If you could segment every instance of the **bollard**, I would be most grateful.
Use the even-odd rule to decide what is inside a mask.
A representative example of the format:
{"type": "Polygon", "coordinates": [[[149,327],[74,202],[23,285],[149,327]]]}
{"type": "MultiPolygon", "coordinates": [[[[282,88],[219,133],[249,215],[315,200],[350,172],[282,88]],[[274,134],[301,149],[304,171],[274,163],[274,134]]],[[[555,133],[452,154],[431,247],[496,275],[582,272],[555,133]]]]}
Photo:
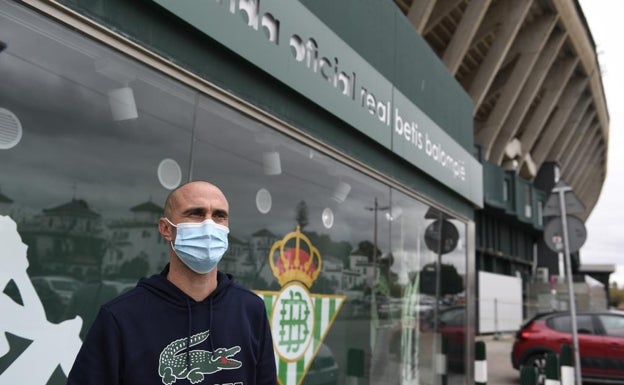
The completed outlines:
{"type": "Polygon", "coordinates": [[[546,353],[545,374],[545,380],[544,385],[560,385],[559,376],[559,361],[558,356],[554,353],[546,353]]]}
{"type": "Polygon", "coordinates": [[[447,360],[448,342],[446,336],[440,335],[441,343],[441,351],[437,355],[437,361],[436,365],[437,373],[440,379],[439,385],[447,385],[447,360]]]}
{"type": "Polygon", "coordinates": [[[350,348],[347,353],[347,370],[346,385],[357,385],[360,378],[364,377],[365,365],[365,355],[364,350],[360,349],[356,349],[350,348]]]}
{"type": "Polygon", "coordinates": [[[486,349],[486,345],[484,341],[477,341],[475,344],[475,355],[474,376],[476,385],[487,385],[487,370],[486,349]]]}
{"type": "Polygon", "coordinates": [[[575,385],[575,376],[573,360],[572,345],[563,344],[561,349],[560,360],[560,373],[561,385],[575,385]]]}
{"type": "Polygon", "coordinates": [[[538,371],[536,367],[532,366],[522,366],[520,369],[520,385],[538,385],[538,371]]]}

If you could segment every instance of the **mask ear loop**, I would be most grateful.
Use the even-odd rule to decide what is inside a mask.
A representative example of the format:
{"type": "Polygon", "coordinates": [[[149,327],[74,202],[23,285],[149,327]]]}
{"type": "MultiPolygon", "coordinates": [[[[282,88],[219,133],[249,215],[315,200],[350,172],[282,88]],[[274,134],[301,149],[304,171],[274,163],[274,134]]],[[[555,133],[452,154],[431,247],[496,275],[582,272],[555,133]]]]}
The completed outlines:
{"type": "MultiPolygon", "coordinates": [[[[178,226],[172,223],[167,217],[163,217],[171,226],[177,229],[178,226]]],[[[174,247],[173,248],[173,243],[171,239],[170,242],[170,246],[173,252],[177,255],[177,254],[174,247]]]]}

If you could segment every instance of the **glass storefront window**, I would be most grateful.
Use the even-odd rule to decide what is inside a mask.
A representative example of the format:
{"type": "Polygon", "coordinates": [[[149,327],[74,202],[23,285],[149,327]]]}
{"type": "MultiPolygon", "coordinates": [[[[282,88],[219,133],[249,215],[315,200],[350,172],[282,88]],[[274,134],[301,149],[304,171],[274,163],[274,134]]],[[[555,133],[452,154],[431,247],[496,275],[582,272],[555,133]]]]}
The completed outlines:
{"type": "MultiPolygon", "coordinates": [[[[315,318],[294,320],[310,326],[313,332],[302,348],[278,363],[281,384],[342,384],[355,377],[358,384],[436,384],[434,361],[444,338],[455,338],[448,353],[450,375],[462,382],[467,324],[463,311],[466,283],[466,224],[340,161],[313,145],[296,140],[260,122],[28,10],[6,2],[0,6],[0,37],[7,46],[0,54],[0,114],[10,123],[0,123],[0,243],[13,245],[0,252],[0,328],[0,382],[19,383],[24,367],[40,376],[30,384],[62,384],[85,334],[100,304],[133,287],[140,277],[158,273],[168,261],[168,246],[159,236],[156,224],[169,191],[189,180],[208,180],[220,186],[230,201],[230,249],[219,267],[264,298],[270,317],[274,317],[285,289],[294,290],[305,298],[303,305],[315,318]],[[46,346],[62,346],[57,355],[34,356],[46,346]],[[296,288],[281,279],[288,274],[299,279],[296,288]]],[[[276,347],[292,342],[274,338],[276,347]]]]}

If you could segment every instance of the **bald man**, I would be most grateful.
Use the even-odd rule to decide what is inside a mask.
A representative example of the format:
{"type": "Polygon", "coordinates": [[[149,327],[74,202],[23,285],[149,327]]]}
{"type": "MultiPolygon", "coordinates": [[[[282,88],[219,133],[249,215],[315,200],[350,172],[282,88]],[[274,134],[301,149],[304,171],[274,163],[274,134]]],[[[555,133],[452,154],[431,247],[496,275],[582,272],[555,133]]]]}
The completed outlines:
{"type": "Polygon", "coordinates": [[[158,222],[159,233],[168,243],[169,263],[161,273],[139,281],[136,287],[102,306],[85,339],[68,379],[68,385],[171,384],[175,382],[211,385],[218,384],[277,385],[275,361],[271,333],[264,303],[260,297],[235,283],[231,275],[218,271],[218,264],[228,247],[229,217],[229,204],[223,192],[216,186],[208,182],[197,181],[186,184],[171,192],[166,201],[164,215],[158,222]]]}

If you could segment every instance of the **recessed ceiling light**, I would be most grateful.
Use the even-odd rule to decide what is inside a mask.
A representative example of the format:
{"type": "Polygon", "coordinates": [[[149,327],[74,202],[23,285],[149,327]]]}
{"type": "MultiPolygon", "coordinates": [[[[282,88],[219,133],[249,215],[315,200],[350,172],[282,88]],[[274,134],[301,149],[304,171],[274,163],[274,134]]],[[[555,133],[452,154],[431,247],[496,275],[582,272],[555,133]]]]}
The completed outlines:
{"type": "Polygon", "coordinates": [[[22,126],[20,121],[14,113],[4,108],[0,108],[0,149],[9,149],[17,145],[20,141],[22,137],[22,126]]]}

